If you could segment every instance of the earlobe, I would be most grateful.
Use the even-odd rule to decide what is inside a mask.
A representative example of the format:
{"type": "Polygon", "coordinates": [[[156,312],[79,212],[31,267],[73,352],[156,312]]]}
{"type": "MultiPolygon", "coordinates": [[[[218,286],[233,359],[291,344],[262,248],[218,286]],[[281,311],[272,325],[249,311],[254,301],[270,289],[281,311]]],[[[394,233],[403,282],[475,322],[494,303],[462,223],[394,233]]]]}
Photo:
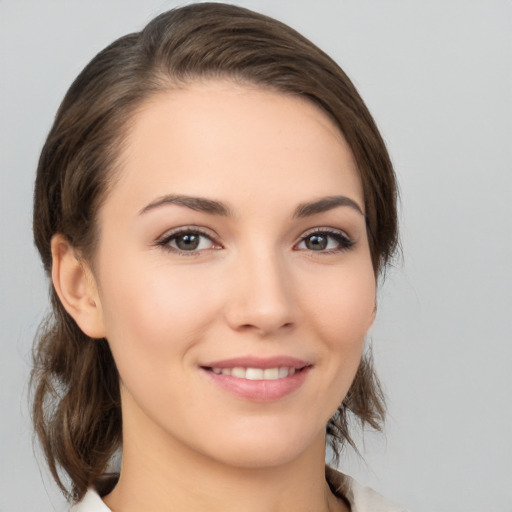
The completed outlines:
{"type": "Polygon", "coordinates": [[[102,310],[95,279],[89,266],[84,260],[80,259],[66,237],[60,234],[56,234],[51,239],[52,260],[52,282],[62,304],[68,313],[72,317],[83,332],[91,338],[100,338],[105,337],[102,310]]]}

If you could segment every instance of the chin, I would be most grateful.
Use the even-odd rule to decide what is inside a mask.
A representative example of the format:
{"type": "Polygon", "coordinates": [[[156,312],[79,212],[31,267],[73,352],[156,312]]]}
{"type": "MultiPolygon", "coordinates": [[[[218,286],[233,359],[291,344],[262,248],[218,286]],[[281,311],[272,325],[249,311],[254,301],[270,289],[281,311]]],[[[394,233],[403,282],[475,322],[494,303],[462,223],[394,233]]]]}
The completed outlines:
{"type": "Polygon", "coordinates": [[[204,452],[210,452],[210,457],[222,462],[227,465],[242,469],[259,469],[283,466],[299,459],[301,455],[313,448],[318,451],[319,444],[322,451],[325,447],[325,427],[318,432],[308,432],[304,429],[294,432],[290,429],[281,428],[280,430],[265,429],[254,426],[248,428],[243,433],[224,437],[215,441],[214,453],[208,449],[204,452]]]}

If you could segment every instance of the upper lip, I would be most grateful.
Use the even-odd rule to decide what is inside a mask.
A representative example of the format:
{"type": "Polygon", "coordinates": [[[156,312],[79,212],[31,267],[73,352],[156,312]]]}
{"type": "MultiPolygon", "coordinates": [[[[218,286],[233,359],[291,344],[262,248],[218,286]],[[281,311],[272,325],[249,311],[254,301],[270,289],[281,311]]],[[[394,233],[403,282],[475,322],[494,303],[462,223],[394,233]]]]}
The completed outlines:
{"type": "Polygon", "coordinates": [[[245,357],[238,357],[214,361],[199,365],[206,368],[232,368],[236,367],[251,368],[259,368],[264,369],[280,367],[285,367],[299,369],[312,365],[312,363],[298,358],[287,356],[277,356],[264,358],[260,357],[247,356],[245,357]]]}

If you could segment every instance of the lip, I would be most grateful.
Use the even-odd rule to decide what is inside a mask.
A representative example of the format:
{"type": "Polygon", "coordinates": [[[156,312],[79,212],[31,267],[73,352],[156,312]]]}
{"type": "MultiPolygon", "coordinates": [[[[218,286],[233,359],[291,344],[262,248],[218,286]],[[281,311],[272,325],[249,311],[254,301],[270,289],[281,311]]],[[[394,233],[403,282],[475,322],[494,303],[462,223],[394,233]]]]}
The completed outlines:
{"type": "Polygon", "coordinates": [[[277,356],[265,358],[249,356],[245,357],[239,357],[209,362],[199,365],[204,368],[220,368],[247,367],[265,369],[279,367],[285,367],[294,368],[298,370],[312,365],[312,363],[304,360],[288,356],[277,356]]]}
{"type": "Polygon", "coordinates": [[[286,356],[278,356],[269,358],[247,357],[241,357],[233,358],[201,364],[200,369],[211,382],[223,391],[244,400],[256,402],[272,402],[285,398],[299,389],[306,379],[313,365],[308,361],[286,356]],[[295,374],[274,380],[249,380],[228,375],[214,373],[211,368],[235,368],[233,367],[256,368],[265,369],[279,367],[295,368],[295,374]]]}

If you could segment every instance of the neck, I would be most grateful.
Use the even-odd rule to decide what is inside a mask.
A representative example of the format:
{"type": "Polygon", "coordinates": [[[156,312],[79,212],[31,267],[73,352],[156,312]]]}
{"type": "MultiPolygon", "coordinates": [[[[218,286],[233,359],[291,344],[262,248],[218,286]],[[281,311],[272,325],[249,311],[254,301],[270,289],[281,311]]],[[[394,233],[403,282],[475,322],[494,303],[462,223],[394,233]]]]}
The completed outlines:
{"type": "Polygon", "coordinates": [[[314,510],[320,512],[349,510],[332,494],[325,480],[325,436],[322,432],[305,451],[291,461],[263,467],[238,467],[214,460],[185,446],[160,431],[142,435],[125,424],[123,439],[123,460],[119,482],[111,493],[103,499],[108,507],[115,512],[133,512],[143,510],[157,510],[161,512],[202,512],[206,510],[210,512],[269,512],[289,511],[304,512],[314,510]]]}

